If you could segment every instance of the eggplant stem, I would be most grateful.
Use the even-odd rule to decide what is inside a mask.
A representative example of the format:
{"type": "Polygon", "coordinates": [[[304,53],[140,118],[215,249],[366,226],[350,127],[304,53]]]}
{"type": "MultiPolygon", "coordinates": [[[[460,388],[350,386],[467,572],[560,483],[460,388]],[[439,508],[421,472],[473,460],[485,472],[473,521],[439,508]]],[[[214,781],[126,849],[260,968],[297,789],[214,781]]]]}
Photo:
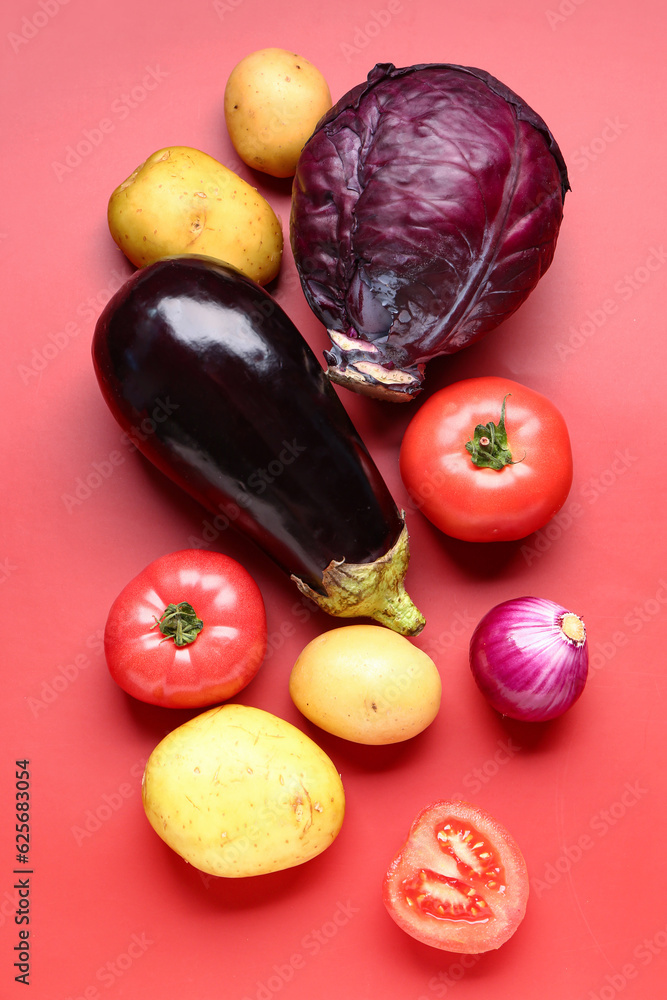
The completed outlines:
{"type": "Polygon", "coordinates": [[[391,549],[373,562],[359,564],[333,560],[323,572],[322,581],[323,594],[315,590],[294,574],[292,579],[302,593],[309,597],[320,609],[335,617],[368,617],[405,636],[417,636],[425,626],[425,618],[409,597],[403,582],[409,562],[408,533],[403,514],[403,528],[391,549]]]}

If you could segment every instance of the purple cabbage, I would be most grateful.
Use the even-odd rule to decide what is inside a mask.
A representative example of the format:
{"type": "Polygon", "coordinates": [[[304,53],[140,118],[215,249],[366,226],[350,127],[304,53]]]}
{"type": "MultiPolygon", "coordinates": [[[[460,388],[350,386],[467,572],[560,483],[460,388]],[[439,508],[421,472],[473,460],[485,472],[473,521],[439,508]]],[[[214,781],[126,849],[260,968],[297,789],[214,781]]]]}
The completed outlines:
{"type": "Polygon", "coordinates": [[[306,300],[328,330],[332,345],[325,355],[331,380],[368,395],[399,401],[414,398],[422,386],[425,364],[433,357],[458,351],[494,329],[520,306],[552,262],[569,183],[564,159],[547,125],[521,98],[483,70],[446,64],[427,64],[398,69],[390,64],[377,64],[364,83],[349,91],[322,119],[301,153],[293,185],[290,233],[292,248],[306,300]]]}

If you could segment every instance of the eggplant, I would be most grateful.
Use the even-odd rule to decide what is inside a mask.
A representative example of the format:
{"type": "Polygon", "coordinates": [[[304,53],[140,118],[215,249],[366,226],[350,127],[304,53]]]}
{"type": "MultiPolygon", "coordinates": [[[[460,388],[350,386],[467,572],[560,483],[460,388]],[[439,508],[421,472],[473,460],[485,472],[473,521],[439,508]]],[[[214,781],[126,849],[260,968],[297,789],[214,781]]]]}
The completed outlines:
{"type": "Polygon", "coordinates": [[[410,553],[405,519],[313,351],[278,303],[261,287],[229,265],[205,256],[180,255],[166,258],[135,272],[105,306],[96,324],[92,346],[94,368],[103,397],[116,420],[147,459],[211,513],[233,515],[233,526],[258,545],[320,609],[339,617],[369,617],[404,635],[417,635],[426,623],[403,587],[410,553]]]}

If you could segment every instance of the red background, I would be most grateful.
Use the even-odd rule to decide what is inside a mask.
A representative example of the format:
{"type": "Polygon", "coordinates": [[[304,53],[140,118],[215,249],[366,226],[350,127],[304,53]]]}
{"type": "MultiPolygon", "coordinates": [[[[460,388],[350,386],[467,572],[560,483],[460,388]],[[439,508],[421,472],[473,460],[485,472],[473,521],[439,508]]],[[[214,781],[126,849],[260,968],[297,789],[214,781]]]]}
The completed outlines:
{"type": "MultiPolygon", "coordinates": [[[[664,534],[665,14],[660,0],[627,3],[593,0],[473,0],[461,5],[429,0],[345,0],[316,7],[306,0],[201,0],[131,3],[127,0],[12,0],[2,8],[4,195],[0,224],[3,360],[1,368],[3,497],[0,555],[3,673],[0,779],[0,994],[9,998],[26,995],[14,979],[14,759],[29,757],[32,776],[31,996],[40,999],[196,996],[202,1000],[331,997],[433,1000],[438,997],[558,1000],[660,996],[667,970],[667,914],[662,836],[665,814],[666,691],[664,649],[667,591],[664,534]],[[105,224],[111,190],[154,150],[169,144],[196,145],[257,185],[288,225],[289,187],[240,166],[225,131],[222,109],[226,76],[244,54],[270,44],[295,49],[323,70],[335,100],[379,63],[452,62],[480,67],[503,79],[545,118],[563,149],[572,183],[554,264],[522,309],[483,342],[428,369],[428,392],[468,375],[499,374],[524,383],[554,399],[569,423],[575,455],[574,488],[558,520],[545,532],[512,546],[475,547],[445,539],[415,511],[408,511],[413,557],[407,584],[429,625],[415,642],[433,656],[443,676],[444,698],[437,722],[412,743],[388,748],[357,747],[317,732],[300,718],[289,698],[286,679],[299,649],[334,620],[295,614],[296,592],[262,554],[228,531],[212,542],[247,566],[262,589],[268,611],[272,653],[242,699],[300,725],[329,752],[344,778],[349,808],[340,838],[325,854],[299,869],[242,882],[204,879],[159,842],[144,818],[139,790],[143,764],[154,745],[186,715],[147,707],[128,699],[110,680],[99,643],[108,608],[124,584],[153,559],[201,535],[207,516],[129,450],[78,505],[65,500],[121,446],[120,433],[98,393],[89,355],[94,322],[105,301],[132,269],[113,244],[105,224]],[[396,928],[379,899],[382,875],[417,812],[430,801],[459,792],[490,811],[510,829],[524,851],[533,885],[525,923],[501,951],[470,961],[423,947],[396,928]],[[542,728],[507,724],[487,708],[474,686],[467,667],[467,640],[476,621],[498,601],[528,593],[554,599],[585,617],[593,667],[584,696],[562,720],[542,728]]],[[[415,407],[376,403],[342,391],[342,397],[399,503],[408,502],[396,469],[400,438],[415,407]]],[[[327,337],[305,304],[288,247],[274,293],[320,356],[327,337]]]]}

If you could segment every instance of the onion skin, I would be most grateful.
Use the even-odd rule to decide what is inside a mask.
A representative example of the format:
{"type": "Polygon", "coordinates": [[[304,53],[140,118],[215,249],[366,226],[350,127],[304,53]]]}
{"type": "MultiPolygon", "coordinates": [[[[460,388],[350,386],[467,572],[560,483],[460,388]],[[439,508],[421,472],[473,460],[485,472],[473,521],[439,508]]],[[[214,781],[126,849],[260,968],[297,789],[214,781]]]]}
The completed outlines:
{"type": "Polygon", "coordinates": [[[522,721],[548,721],[561,715],[575,703],[582,693],[586,682],[588,669],[588,647],[585,627],[582,619],[557,603],[542,598],[523,597],[506,601],[492,608],[478,623],[471,638],[469,652],[470,666],[476,683],[492,707],[505,716],[522,721]]]}

